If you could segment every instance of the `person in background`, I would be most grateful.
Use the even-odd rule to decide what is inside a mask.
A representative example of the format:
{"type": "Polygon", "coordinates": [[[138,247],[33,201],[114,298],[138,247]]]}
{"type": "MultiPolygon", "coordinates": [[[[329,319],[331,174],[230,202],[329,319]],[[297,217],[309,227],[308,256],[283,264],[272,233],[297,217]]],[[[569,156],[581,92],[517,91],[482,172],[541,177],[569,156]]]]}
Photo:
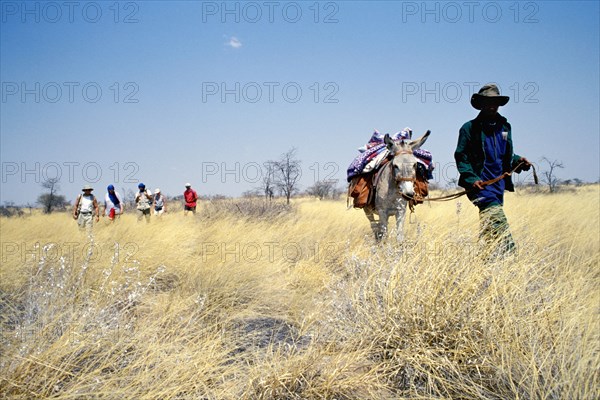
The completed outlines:
{"type": "Polygon", "coordinates": [[[135,199],[137,214],[137,219],[139,223],[144,217],[147,223],[151,222],[150,221],[151,209],[152,200],[153,200],[151,193],[148,191],[143,183],[138,184],[138,191],[136,194],[135,199]]]}
{"type": "Polygon", "coordinates": [[[165,196],[162,194],[159,188],[157,188],[153,197],[153,203],[152,208],[154,211],[154,215],[159,218],[162,217],[162,214],[167,212],[167,205],[165,196]]]}
{"type": "Polygon", "coordinates": [[[184,208],[184,215],[186,215],[191,211],[194,215],[196,212],[196,208],[198,197],[196,191],[192,190],[190,182],[185,184],[186,189],[183,194],[185,203],[184,208]]]}
{"type": "Polygon", "coordinates": [[[498,113],[498,109],[509,101],[509,97],[500,95],[499,89],[493,84],[485,84],[471,99],[471,105],[480,112],[476,118],[467,122],[460,128],[458,142],[454,155],[459,173],[459,186],[469,190],[467,194],[472,203],[478,207],[480,219],[480,238],[487,246],[486,252],[492,257],[500,257],[514,252],[514,243],[509,230],[509,225],[503,210],[504,191],[514,191],[514,187],[510,174],[503,177],[504,173],[527,171],[532,164],[526,159],[514,153],[512,138],[511,127],[506,118],[498,113]]]}
{"type": "Polygon", "coordinates": [[[73,218],[77,221],[80,231],[86,230],[90,233],[93,225],[94,214],[98,223],[99,219],[99,209],[97,201],[95,197],[92,193],[93,189],[90,185],[85,185],[82,189],[83,193],[78,196],[75,202],[73,213],[73,218]]]}
{"type": "Polygon", "coordinates": [[[104,199],[104,215],[108,217],[109,221],[113,222],[113,221],[123,213],[124,209],[123,202],[119,193],[115,191],[114,185],[110,184],[107,188],[107,192],[104,199]]]}

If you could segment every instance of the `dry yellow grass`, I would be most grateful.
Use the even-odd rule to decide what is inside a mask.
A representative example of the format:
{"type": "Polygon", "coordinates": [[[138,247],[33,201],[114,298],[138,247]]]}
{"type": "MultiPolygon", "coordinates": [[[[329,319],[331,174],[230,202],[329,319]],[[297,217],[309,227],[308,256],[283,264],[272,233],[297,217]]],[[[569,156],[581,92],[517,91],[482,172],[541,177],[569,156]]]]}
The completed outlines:
{"type": "Polygon", "coordinates": [[[344,201],[296,200],[292,211],[273,211],[243,200],[203,205],[197,217],[170,214],[146,226],[128,214],[111,226],[102,221],[95,228],[92,242],[66,214],[39,215],[23,218],[1,219],[2,265],[0,272],[0,397],[14,399],[46,398],[167,399],[385,399],[389,398],[538,399],[592,399],[600,397],[599,236],[600,193],[597,184],[554,196],[520,193],[507,195],[506,212],[519,250],[513,258],[487,263],[477,254],[478,211],[466,200],[420,205],[406,227],[407,240],[401,247],[391,241],[376,245],[362,211],[346,210],[344,201]]]}

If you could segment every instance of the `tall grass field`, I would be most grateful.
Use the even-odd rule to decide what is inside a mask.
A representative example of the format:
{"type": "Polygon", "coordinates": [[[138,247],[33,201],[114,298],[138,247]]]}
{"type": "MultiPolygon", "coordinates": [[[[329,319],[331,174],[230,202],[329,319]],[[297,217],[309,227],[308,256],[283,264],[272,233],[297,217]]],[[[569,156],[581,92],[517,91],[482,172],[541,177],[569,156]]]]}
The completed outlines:
{"type": "Polygon", "coordinates": [[[173,205],[160,221],[138,222],[131,212],[112,224],[102,218],[90,234],[79,231],[76,222],[67,213],[40,214],[0,219],[1,246],[0,295],[0,399],[600,399],[600,186],[590,185],[552,195],[520,192],[507,194],[505,209],[518,252],[509,257],[492,260],[482,256],[477,209],[464,197],[450,202],[419,205],[405,223],[405,241],[399,245],[392,237],[376,244],[363,211],[346,208],[346,200],[295,199],[290,207],[257,199],[238,199],[199,203],[198,214],[185,216],[173,205]]]}

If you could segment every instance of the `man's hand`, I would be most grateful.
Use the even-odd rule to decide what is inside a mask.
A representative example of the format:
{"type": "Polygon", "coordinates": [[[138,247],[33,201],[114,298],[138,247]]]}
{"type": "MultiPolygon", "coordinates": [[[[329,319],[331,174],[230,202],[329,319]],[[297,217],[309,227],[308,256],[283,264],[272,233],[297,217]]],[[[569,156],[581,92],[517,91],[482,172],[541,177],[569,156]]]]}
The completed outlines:
{"type": "Polygon", "coordinates": [[[100,215],[96,215],[96,222],[99,222],[100,217],[98,216],[100,215]]]}
{"type": "Polygon", "coordinates": [[[73,219],[76,220],[78,219],[78,216],[75,212],[73,215],[73,219]]]}
{"type": "Polygon", "coordinates": [[[518,167],[515,171],[516,173],[520,173],[522,171],[529,171],[530,168],[532,164],[524,157],[521,157],[518,162],[519,166],[518,167]]]}
{"type": "Polygon", "coordinates": [[[484,188],[483,181],[479,180],[478,180],[473,183],[473,187],[479,190],[483,190],[484,188]]]}

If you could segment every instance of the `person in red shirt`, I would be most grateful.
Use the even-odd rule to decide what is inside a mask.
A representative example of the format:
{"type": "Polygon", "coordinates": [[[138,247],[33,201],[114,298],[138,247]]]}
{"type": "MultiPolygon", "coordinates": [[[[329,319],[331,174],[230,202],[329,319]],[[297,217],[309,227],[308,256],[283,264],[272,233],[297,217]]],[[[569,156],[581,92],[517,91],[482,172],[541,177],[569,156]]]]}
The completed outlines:
{"type": "Polygon", "coordinates": [[[183,194],[185,203],[184,210],[184,215],[187,215],[190,210],[194,215],[196,212],[196,208],[198,197],[196,191],[192,190],[190,182],[185,184],[186,189],[183,194]]]}

